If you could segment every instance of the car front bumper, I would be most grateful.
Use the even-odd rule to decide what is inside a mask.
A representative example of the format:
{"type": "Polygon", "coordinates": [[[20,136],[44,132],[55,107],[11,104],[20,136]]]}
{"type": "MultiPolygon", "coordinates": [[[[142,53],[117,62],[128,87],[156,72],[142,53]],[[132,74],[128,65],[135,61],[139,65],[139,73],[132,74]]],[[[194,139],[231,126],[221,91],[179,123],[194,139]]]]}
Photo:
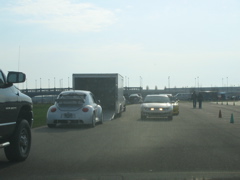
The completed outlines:
{"type": "Polygon", "coordinates": [[[170,111],[171,112],[146,112],[142,111],[141,114],[142,116],[151,117],[169,117],[173,115],[174,114],[170,111]]]}

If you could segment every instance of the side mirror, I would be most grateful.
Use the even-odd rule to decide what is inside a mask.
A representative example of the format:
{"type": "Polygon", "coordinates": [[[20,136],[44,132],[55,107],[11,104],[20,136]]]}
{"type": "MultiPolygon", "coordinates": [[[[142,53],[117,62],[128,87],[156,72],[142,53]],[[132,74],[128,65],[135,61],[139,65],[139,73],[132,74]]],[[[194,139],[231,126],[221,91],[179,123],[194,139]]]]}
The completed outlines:
{"type": "Polygon", "coordinates": [[[26,75],[24,73],[20,72],[16,72],[10,71],[7,76],[7,82],[10,83],[20,83],[25,81],[26,79],[26,75]]]}

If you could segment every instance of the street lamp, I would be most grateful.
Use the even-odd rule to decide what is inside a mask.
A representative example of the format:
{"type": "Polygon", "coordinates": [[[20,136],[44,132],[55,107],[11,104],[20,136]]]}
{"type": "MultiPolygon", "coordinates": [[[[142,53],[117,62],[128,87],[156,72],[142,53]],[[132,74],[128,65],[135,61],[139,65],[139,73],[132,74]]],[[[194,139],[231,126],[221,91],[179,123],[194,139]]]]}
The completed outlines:
{"type": "Polygon", "coordinates": [[[168,86],[170,92],[170,76],[168,76],[168,86]]]}
{"type": "Polygon", "coordinates": [[[199,91],[199,77],[197,77],[198,85],[198,93],[199,91]]]}
{"type": "Polygon", "coordinates": [[[69,83],[69,76],[68,79],[68,88],[70,88],[69,83]]]}
{"type": "Polygon", "coordinates": [[[41,88],[41,77],[40,79],[40,90],[41,88]]]}
{"type": "Polygon", "coordinates": [[[228,77],[226,77],[227,81],[227,106],[228,104],[228,77]]]}
{"type": "Polygon", "coordinates": [[[142,86],[142,77],[140,75],[140,89],[142,86]]]}

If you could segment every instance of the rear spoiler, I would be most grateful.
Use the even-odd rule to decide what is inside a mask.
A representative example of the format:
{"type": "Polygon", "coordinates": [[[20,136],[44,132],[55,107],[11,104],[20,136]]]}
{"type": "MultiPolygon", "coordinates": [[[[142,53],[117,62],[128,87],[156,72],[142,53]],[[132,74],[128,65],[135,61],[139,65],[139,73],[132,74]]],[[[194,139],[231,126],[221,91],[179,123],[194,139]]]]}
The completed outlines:
{"type": "Polygon", "coordinates": [[[68,103],[73,104],[73,103],[76,104],[81,104],[85,103],[85,100],[83,99],[72,99],[68,98],[70,99],[56,99],[55,101],[60,104],[70,104],[68,103]]]}

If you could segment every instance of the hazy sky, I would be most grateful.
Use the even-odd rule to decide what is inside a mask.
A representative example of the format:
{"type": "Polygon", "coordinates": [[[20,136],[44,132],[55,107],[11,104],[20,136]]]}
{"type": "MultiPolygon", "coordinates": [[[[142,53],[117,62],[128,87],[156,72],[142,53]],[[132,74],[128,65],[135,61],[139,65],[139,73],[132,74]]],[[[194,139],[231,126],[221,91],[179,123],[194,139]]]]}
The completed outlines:
{"type": "Polygon", "coordinates": [[[1,69],[6,73],[11,70],[19,70],[27,74],[27,82],[20,87],[36,88],[43,87],[54,87],[54,77],[56,87],[62,86],[67,87],[72,82],[72,73],[120,73],[125,79],[125,85],[134,86],[140,86],[140,81],[145,89],[147,85],[152,89],[156,86],[160,89],[167,87],[192,87],[196,85],[205,86],[240,86],[240,0],[234,0],[7,0],[0,0],[0,53],[1,69]]]}

